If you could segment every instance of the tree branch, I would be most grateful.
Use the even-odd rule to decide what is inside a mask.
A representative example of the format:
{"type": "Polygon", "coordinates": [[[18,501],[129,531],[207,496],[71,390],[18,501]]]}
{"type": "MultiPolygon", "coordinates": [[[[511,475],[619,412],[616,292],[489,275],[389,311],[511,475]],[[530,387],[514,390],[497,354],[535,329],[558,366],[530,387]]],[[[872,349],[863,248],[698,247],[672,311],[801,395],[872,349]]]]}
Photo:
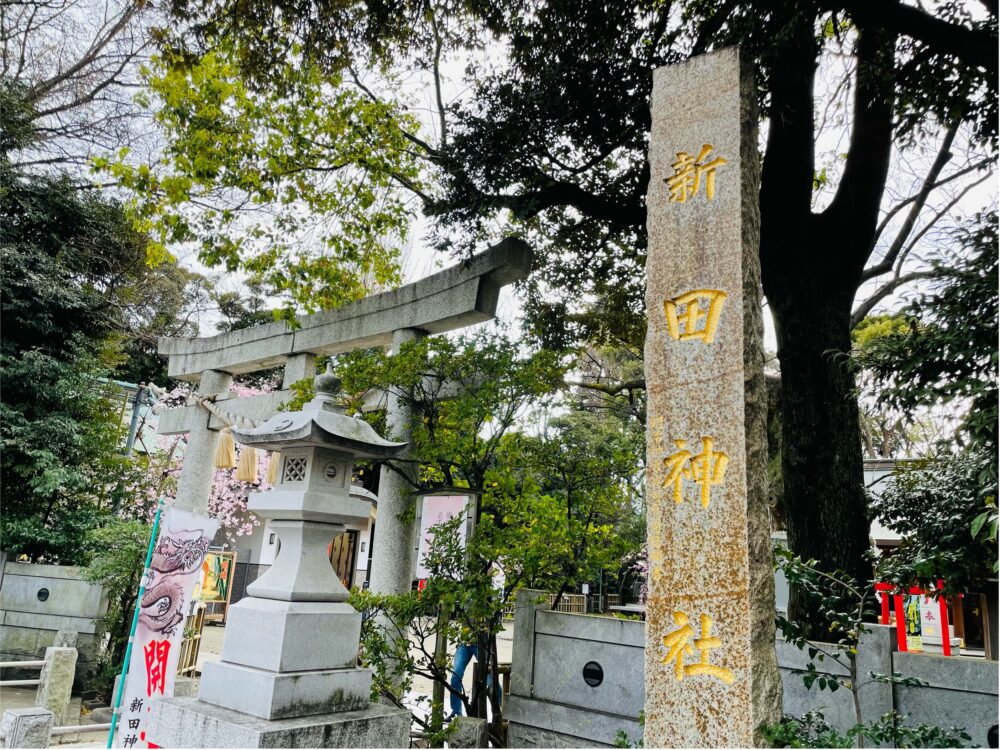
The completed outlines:
{"type": "Polygon", "coordinates": [[[390,177],[403,187],[421,199],[425,204],[429,204],[433,202],[431,197],[422,191],[410,180],[396,173],[392,173],[390,177]]]}
{"type": "Polygon", "coordinates": [[[765,292],[769,284],[770,269],[782,267],[801,256],[798,244],[789,243],[788,236],[807,232],[812,216],[811,207],[814,168],[815,164],[813,94],[818,51],[813,30],[813,18],[793,13],[782,30],[772,67],[781,67],[782,73],[772,79],[767,143],[762,167],[760,196],[761,230],[760,248],[765,292]]]}
{"type": "MultiPolygon", "coordinates": [[[[404,138],[425,151],[431,158],[439,158],[440,152],[425,141],[401,128],[400,131],[404,138]]],[[[380,104],[384,104],[381,100],[371,89],[361,82],[360,78],[352,66],[348,66],[347,69],[355,85],[367,96],[374,102],[380,104]]]]}
{"type": "Polygon", "coordinates": [[[437,21],[432,9],[430,17],[434,38],[433,75],[436,98],[438,109],[440,132],[440,149],[446,149],[448,142],[446,116],[441,87],[440,60],[443,41],[438,29],[437,21]]]}
{"type": "Polygon", "coordinates": [[[96,60],[100,53],[128,24],[139,8],[139,4],[132,4],[123,12],[121,17],[107,32],[103,37],[96,38],[90,48],[75,63],[56,75],[31,87],[26,96],[27,101],[34,103],[61,83],[71,78],[96,60]]]}
{"type": "Polygon", "coordinates": [[[643,206],[596,195],[585,190],[575,183],[558,180],[545,176],[545,184],[533,191],[517,195],[487,194],[480,191],[467,180],[467,185],[495,207],[509,209],[518,219],[528,219],[550,208],[561,206],[572,206],[588,216],[605,221],[624,222],[638,226],[645,225],[646,213],[643,206]]]}
{"type": "Polygon", "coordinates": [[[940,269],[917,271],[907,274],[899,275],[888,281],[878,290],[856,308],[851,317],[851,325],[852,329],[861,323],[880,301],[902,286],[914,280],[938,277],[944,275],[944,271],[940,269]]]}
{"type": "MultiPolygon", "coordinates": [[[[879,27],[895,35],[904,35],[923,43],[936,52],[953,56],[965,64],[983,69],[995,78],[998,70],[996,35],[986,28],[971,28],[948,22],[936,17],[916,6],[902,4],[897,0],[824,0],[821,5],[828,10],[846,9],[860,26],[879,27]]],[[[994,2],[990,15],[997,15],[994,2]]]]}
{"type": "Polygon", "coordinates": [[[903,251],[898,260],[896,274],[897,276],[901,273],[903,262],[927,232],[936,225],[939,220],[944,216],[956,205],[962,200],[967,193],[975,187],[981,184],[992,176],[993,172],[988,172],[978,180],[967,185],[929,220],[926,224],[912,239],[903,251]]]}
{"type": "Polygon", "coordinates": [[[583,388],[611,395],[616,395],[625,391],[645,389],[646,386],[644,377],[618,383],[603,384],[596,382],[589,382],[565,380],[564,385],[569,386],[583,388]]]}
{"type": "Polygon", "coordinates": [[[691,56],[700,55],[707,51],[708,46],[714,42],[721,28],[730,17],[736,5],[735,0],[728,0],[715,11],[705,22],[699,30],[698,35],[692,47],[691,56]]]}
{"type": "Polygon", "coordinates": [[[880,28],[861,27],[857,50],[858,62],[854,104],[855,116],[844,171],[833,200],[823,214],[823,218],[849,229],[854,238],[845,244],[857,254],[849,259],[846,270],[860,275],[871,252],[870,240],[875,230],[890,163],[893,127],[893,62],[895,37],[886,35],[880,28]]]}
{"type": "MultiPolygon", "coordinates": [[[[957,117],[947,131],[934,161],[926,176],[922,187],[912,202],[910,210],[903,224],[890,247],[881,261],[868,269],[862,274],[862,281],[878,276],[891,270],[899,253],[904,246],[927,200],[940,173],[951,158],[951,148],[959,126],[959,121],[957,117]]],[[[870,252],[874,251],[875,243],[879,235],[877,233],[871,245],[870,252]]]]}
{"type": "MultiPolygon", "coordinates": [[[[943,186],[972,172],[983,168],[992,163],[993,159],[989,156],[981,160],[967,166],[936,182],[931,186],[932,190],[943,186]]],[[[919,193],[908,197],[889,210],[879,224],[875,234],[876,240],[884,231],[889,223],[896,214],[908,205],[917,199],[919,193]]]]}

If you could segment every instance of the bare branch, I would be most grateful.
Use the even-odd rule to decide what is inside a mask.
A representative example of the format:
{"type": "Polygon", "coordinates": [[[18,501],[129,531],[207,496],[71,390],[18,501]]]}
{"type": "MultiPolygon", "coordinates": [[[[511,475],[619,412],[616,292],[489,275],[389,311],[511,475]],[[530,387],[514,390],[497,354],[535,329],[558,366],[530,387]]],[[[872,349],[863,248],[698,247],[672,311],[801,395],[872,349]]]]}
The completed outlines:
{"type": "MultiPolygon", "coordinates": [[[[880,262],[865,270],[861,277],[863,281],[885,273],[892,269],[897,258],[912,230],[929,196],[938,177],[952,156],[951,147],[958,130],[959,122],[957,118],[955,122],[948,128],[937,155],[925,178],[923,185],[913,201],[906,219],[884,257],[880,262]]],[[[877,232],[872,245],[872,250],[878,237],[877,232]]]]}
{"type": "Polygon", "coordinates": [[[945,20],[916,7],[897,2],[880,2],[868,0],[825,0],[820,4],[829,10],[846,9],[860,26],[880,27],[894,33],[908,36],[925,44],[935,52],[952,56],[966,64],[981,68],[995,77],[997,70],[997,41],[996,32],[988,27],[976,28],[945,20]]]}
{"type": "Polygon", "coordinates": [[[436,16],[432,9],[430,17],[434,37],[433,72],[434,87],[438,110],[440,131],[440,149],[446,149],[448,144],[446,113],[442,95],[440,65],[440,61],[443,44],[443,39],[439,32],[436,16]]]}
{"type": "MultiPolygon", "coordinates": [[[[987,157],[965,167],[938,181],[932,185],[932,189],[936,189],[945,185],[970,173],[984,168],[994,161],[991,157],[987,157]]],[[[888,224],[898,212],[917,199],[919,192],[905,199],[888,211],[878,226],[875,236],[876,241],[884,231],[888,224]]]]}
{"type": "Polygon", "coordinates": [[[897,276],[900,272],[902,267],[902,262],[929,230],[935,226],[939,220],[949,213],[951,209],[959,203],[969,191],[991,178],[994,172],[990,171],[985,174],[979,179],[967,185],[929,220],[926,224],[913,238],[900,257],[900,261],[897,265],[897,276]]]}
{"type": "Polygon", "coordinates": [[[125,29],[139,8],[138,4],[133,4],[126,9],[116,23],[103,36],[95,39],[90,48],[72,65],[65,70],[31,87],[27,97],[29,102],[36,102],[61,83],[75,76],[96,60],[101,51],[125,29]]]}
{"type": "MultiPolygon", "coordinates": [[[[429,155],[436,158],[440,155],[439,151],[423,140],[405,130],[401,129],[401,133],[407,140],[421,148],[429,155]]],[[[367,86],[363,83],[357,73],[352,66],[348,66],[347,69],[355,85],[374,102],[382,104],[382,100],[367,86]]]]}
{"type": "Polygon", "coordinates": [[[851,327],[853,328],[860,324],[875,307],[880,302],[902,286],[915,280],[938,277],[944,274],[943,269],[932,269],[930,270],[917,271],[902,275],[895,276],[858,306],[852,314],[851,319],[851,327]]]}

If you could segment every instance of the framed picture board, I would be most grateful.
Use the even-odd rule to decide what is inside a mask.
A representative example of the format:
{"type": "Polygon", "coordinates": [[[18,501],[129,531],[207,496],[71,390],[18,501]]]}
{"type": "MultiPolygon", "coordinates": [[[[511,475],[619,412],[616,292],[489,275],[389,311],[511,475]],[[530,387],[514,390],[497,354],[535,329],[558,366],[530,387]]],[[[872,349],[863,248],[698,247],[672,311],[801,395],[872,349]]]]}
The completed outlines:
{"type": "Polygon", "coordinates": [[[209,622],[220,622],[224,623],[230,600],[236,563],[236,551],[226,551],[210,550],[205,556],[202,566],[200,581],[196,585],[193,600],[199,602],[203,602],[208,605],[205,620],[209,622]]]}

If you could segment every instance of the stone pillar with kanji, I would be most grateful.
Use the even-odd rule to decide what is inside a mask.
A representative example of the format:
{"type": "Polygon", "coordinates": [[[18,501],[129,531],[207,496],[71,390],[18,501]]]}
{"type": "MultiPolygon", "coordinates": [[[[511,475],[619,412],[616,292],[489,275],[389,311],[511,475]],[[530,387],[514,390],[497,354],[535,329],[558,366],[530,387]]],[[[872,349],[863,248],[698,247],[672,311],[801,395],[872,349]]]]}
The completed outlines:
{"type": "Polygon", "coordinates": [[[759,242],[757,122],[752,74],[733,47],[654,71],[649,159],[651,174],[646,199],[649,242],[646,295],[648,326],[644,352],[648,398],[647,439],[647,501],[649,568],[645,685],[645,747],[747,746],[762,743],[759,726],[780,718],[781,690],[774,649],[774,592],[766,492],[766,400],[764,392],[759,242]]]}

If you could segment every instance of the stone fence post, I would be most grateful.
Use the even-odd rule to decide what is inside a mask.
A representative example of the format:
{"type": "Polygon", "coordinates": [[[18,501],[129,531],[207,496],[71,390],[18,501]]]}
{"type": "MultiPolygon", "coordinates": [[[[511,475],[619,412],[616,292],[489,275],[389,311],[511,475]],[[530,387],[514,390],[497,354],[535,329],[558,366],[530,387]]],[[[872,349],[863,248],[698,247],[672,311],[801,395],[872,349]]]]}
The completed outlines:
{"type": "Polygon", "coordinates": [[[862,633],[858,643],[857,666],[862,717],[865,722],[873,722],[895,708],[894,701],[893,684],[873,680],[869,674],[891,675],[893,671],[893,653],[897,648],[895,627],[876,625],[867,627],[862,633]]]}
{"type": "Polygon", "coordinates": [[[75,675],[78,652],[76,648],[68,647],[47,647],[45,654],[45,664],[41,671],[35,701],[36,708],[46,709],[53,715],[56,726],[69,723],[67,714],[75,675]]]}
{"type": "Polygon", "coordinates": [[[49,748],[54,718],[53,713],[43,708],[21,708],[5,710],[0,721],[0,734],[3,738],[3,748],[49,748]]]}
{"type": "Polygon", "coordinates": [[[527,697],[531,697],[534,679],[535,617],[538,610],[549,610],[548,596],[547,592],[522,588],[516,594],[514,619],[513,650],[511,666],[511,694],[527,697]]]}

